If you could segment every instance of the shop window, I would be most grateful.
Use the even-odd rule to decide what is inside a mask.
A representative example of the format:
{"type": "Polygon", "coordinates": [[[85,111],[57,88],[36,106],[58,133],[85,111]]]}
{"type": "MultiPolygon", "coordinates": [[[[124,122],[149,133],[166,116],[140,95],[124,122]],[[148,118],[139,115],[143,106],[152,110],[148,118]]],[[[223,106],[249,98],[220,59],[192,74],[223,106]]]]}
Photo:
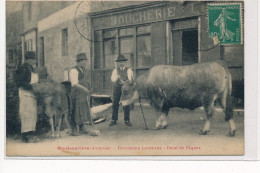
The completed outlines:
{"type": "Polygon", "coordinates": [[[31,38],[29,41],[29,51],[33,51],[33,40],[31,38]]]}
{"type": "Polygon", "coordinates": [[[149,25],[147,26],[142,26],[137,28],[137,34],[141,34],[150,33],[151,31],[151,26],[149,25]]]}
{"type": "Polygon", "coordinates": [[[150,25],[148,26],[142,26],[137,28],[137,67],[139,68],[150,67],[151,65],[151,42],[150,29],[150,25]]]}
{"type": "Polygon", "coordinates": [[[124,55],[127,60],[128,58],[128,61],[126,63],[128,67],[133,67],[134,65],[134,44],[133,46],[134,41],[133,36],[134,32],[134,28],[121,28],[123,29],[119,29],[119,43],[120,49],[119,54],[120,54],[124,55]]]}
{"type": "Polygon", "coordinates": [[[115,38],[117,34],[117,30],[113,29],[115,30],[107,30],[103,31],[103,38],[115,38]]]}
{"type": "Polygon", "coordinates": [[[27,42],[26,40],[26,51],[30,51],[30,46],[28,45],[30,45],[28,40],[27,42]]]}
{"type": "Polygon", "coordinates": [[[94,34],[95,41],[94,46],[94,69],[101,69],[103,68],[108,69],[113,69],[116,65],[115,61],[118,55],[121,54],[125,56],[128,60],[126,66],[134,68],[134,67],[141,68],[149,68],[151,65],[151,28],[150,24],[145,26],[135,27],[121,28],[117,29],[101,30],[95,31],[94,34]],[[136,62],[135,60],[136,57],[136,62]]]}
{"type": "Polygon", "coordinates": [[[26,41],[25,44],[25,50],[28,51],[33,51],[33,48],[32,39],[30,39],[26,41]]]}
{"type": "Polygon", "coordinates": [[[134,63],[134,56],[133,41],[133,37],[128,37],[126,38],[120,38],[120,54],[124,55],[127,60],[128,58],[127,65],[129,67],[133,67],[134,63]]]}
{"type": "Polygon", "coordinates": [[[189,31],[183,31],[182,36],[182,65],[188,65],[196,63],[198,63],[198,31],[196,30],[191,30],[189,31]]]}
{"type": "Polygon", "coordinates": [[[137,67],[149,67],[151,64],[151,40],[150,36],[140,36],[138,37],[137,38],[137,67]]]}
{"type": "Polygon", "coordinates": [[[127,36],[135,34],[134,33],[134,28],[123,28],[125,29],[120,29],[119,34],[119,36],[127,36]]]}
{"type": "Polygon", "coordinates": [[[103,31],[103,35],[104,49],[103,48],[104,56],[104,68],[109,69],[110,69],[114,68],[115,64],[115,59],[118,51],[117,48],[118,47],[116,41],[117,30],[113,29],[115,30],[109,30],[103,31]]]}
{"type": "Polygon", "coordinates": [[[115,64],[116,53],[117,51],[116,40],[114,39],[109,39],[104,41],[104,53],[105,61],[104,59],[105,63],[105,68],[110,69],[114,68],[115,64]]]}
{"type": "Polygon", "coordinates": [[[67,28],[66,28],[62,30],[62,38],[61,42],[62,46],[61,44],[62,51],[61,49],[62,53],[63,56],[68,55],[68,32],[67,28]]]}

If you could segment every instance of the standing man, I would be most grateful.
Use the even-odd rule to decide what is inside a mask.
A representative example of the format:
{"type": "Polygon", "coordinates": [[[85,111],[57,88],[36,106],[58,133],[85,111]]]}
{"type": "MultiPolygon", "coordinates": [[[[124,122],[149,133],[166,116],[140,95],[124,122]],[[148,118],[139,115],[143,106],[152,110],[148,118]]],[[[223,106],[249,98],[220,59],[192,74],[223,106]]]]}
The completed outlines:
{"type": "Polygon", "coordinates": [[[18,93],[19,99],[19,113],[21,121],[21,127],[22,141],[28,143],[34,143],[40,140],[35,136],[35,132],[37,120],[37,100],[35,96],[32,91],[32,89],[33,89],[31,84],[39,82],[38,81],[38,76],[36,72],[35,74],[33,67],[35,64],[35,57],[32,57],[27,54],[25,56],[25,63],[19,66],[16,71],[15,78],[16,84],[19,89],[18,93]]]}
{"type": "MultiPolygon", "coordinates": [[[[128,98],[131,94],[131,88],[133,87],[133,83],[134,79],[133,72],[131,68],[126,67],[126,64],[125,64],[128,59],[126,59],[123,55],[119,55],[116,61],[117,63],[117,68],[114,69],[112,73],[111,80],[113,83],[113,104],[112,109],[113,107],[112,116],[112,120],[108,126],[112,126],[116,125],[116,121],[118,120],[118,112],[120,99],[123,100],[128,98]]],[[[130,105],[123,105],[124,115],[124,120],[126,125],[128,126],[132,126],[132,124],[130,121],[130,105]]]]}
{"type": "MultiPolygon", "coordinates": [[[[87,73],[86,66],[87,58],[85,54],[86,53],[81,53],[77,55],[77,60],[76,58],[77,64],[70,71],[70,78],[72,89],[71,97],[72,99],[72,104],[73,106],[72,111],[77,130],[77,132],[76,133],[82,128],[83,132],[87,133],[93,136],[99,135],[100,132],[96,130],[97,131],[92,131],[88,129],[88,125],[92,125],[92,121],[90,112],[90,108],[89,104],[88,99],[90,92],[90,84],[87,78],[87,73]]],[[[78,135],[78,134],[74,134],[74,135],[78,135]]]]}

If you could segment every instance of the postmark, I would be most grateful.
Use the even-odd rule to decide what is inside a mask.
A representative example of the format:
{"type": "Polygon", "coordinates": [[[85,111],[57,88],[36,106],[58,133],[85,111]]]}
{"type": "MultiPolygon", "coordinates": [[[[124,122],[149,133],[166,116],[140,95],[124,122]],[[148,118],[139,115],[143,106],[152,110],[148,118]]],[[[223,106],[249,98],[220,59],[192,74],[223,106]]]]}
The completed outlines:
{"type": "Polygon", "coordinates": [[[85,2],[80,2],[77,7],[74,16],[74,23],[77,30],[80,35],[84,38],[89,41],[92,41],[91,36],[91,28],[90,19],[87,14],[89,11],[91,7],[90,2],[92,1],[83,1],[85,2]]]}
{"type": "Polygon", "coordinates": [[[209,4],[208,7],[208,14],[209,34],[212,39],[213,39],[215,44],[240,44],[243,42],[242,33],[242,24],[241,7],[242,3],[223,3],[219,4],[209,4]]]}
{"type": "MultiPolygon", "coordinates": [[[[92,10],[98,8],[99,8],[103,5],[104,7],[104,5],[112,7],[119,7],[117,3],[115,2],[111,2],[104,4],[104,1],[83,1],[79,2],[75,11],[74,18],[74,23],[77,30],[80,35],[85,39],[91,42],[101,42],[104,40],[96,38],[94,39],[92,36],[92,25],[90,16],[88,14],[94,11],[92,10]]],[[[118,33],[117,31],[113,36],[115,37],[118,33]]]]}

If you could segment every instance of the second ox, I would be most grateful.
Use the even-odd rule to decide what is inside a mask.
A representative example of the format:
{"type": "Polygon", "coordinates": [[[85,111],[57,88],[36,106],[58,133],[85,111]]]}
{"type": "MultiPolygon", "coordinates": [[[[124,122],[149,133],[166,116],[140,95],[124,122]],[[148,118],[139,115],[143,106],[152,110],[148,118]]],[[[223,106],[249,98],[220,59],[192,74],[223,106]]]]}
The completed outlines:
{"type": "Polygon", "coordinates": [[[167,117],[170,108],[176,107],[185,108],[192,110],[201,106],[203,106],[206,114],[207,119],[203,129],[199,133],[205,136],[210,130],[211,119],[214,113],[214,102],[218,100],[225,113],[225,120],[229,122],[230,128],[227,136],[235,136],[236,128],[233,118],[233,112],[231,96],[232,85],[232,81],[230,73],[224,62],[220,61],[217,62],[211,62],[195,64],[187,66],[180,66],[160,65],[152,67],[149,71],[138,78],[136,88],[133,94],[132,101],[138,98],[139,96],[148,98],[151,105],[159,112],[157,120],[155,125],[155,129],[160,129],[167,128],[167,117]]]}

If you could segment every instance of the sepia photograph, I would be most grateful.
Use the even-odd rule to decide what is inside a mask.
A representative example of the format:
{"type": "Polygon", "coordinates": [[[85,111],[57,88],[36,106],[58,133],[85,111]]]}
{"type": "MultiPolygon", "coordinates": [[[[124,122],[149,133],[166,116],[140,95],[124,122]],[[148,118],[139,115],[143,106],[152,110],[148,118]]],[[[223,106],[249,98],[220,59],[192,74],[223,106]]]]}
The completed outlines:
{"type": "Polygon", "coordinates": [[[7,157],[67,157],[92,156],[243,156],[245,152],[245,105],[244,88],[245,84],[244,41],[244,1],[186,1],[182,0],[170,1],[10,1],[6,0],[6,80],[5,153],[7,157]]]}

